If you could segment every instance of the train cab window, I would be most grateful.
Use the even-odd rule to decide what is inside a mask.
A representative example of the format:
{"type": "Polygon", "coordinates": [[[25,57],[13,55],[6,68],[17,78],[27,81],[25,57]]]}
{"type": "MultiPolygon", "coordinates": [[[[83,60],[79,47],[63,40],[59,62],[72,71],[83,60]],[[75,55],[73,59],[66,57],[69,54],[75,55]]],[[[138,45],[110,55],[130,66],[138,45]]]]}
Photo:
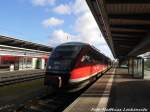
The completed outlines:
{"type": "Polygon", "coordinates": [[[81,62],[90,61],[90,57],[88,55],[84,55],[81,59],[81,62]]]}
{"type": "Polygon", "coordinates": [[[79,52],[80,47],[79,46],[75,46],[67,45],[65,46],[60,46],[56,48],[53,52],[51,56],[51,58],[57,58],[61,59],[64,58],[62,59],[70,58],[68,59],[72,58],[75,58],[76,56],[79,52]]]}

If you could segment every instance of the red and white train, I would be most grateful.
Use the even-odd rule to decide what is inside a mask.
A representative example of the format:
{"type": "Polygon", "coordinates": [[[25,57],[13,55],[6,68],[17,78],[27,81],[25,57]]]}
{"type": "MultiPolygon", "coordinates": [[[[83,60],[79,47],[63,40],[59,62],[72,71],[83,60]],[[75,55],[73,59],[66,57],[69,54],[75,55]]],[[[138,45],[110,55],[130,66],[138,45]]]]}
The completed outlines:
{"type": "Polygon", "coordinates": [[[98,77],[99,77],[100,73],[104,72],[105,71],[109,68],[110,68],[111,60],[107,57],[101,53],[95,48],[92,46],[91,46],[88,44],[76,42],[72,42],[68,43],[65,43],[58,46],[53,50],[51,56],[50,56],[47,64],[45,77],[44,84],[48,86],[53,86],[51,87],[58,88],[69,89],[78,88],[90,82],[94,79],[98,77]]]}

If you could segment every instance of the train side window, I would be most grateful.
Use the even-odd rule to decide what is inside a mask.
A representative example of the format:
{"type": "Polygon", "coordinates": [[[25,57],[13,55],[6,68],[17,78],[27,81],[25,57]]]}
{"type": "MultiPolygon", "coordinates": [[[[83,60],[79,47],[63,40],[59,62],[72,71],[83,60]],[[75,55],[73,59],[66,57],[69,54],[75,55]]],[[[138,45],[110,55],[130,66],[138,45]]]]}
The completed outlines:
{"type": "Polygon", "coordinates": [[[88,61],[90,61],[90,57],[88,55],[84,55],[81,59],[81,62],[88,61]]]}
{"type": "Polygon", "coordinates": [[[86,61],[85,60],[85,56],[82,56],[81,61],[82,62],[86,61]]]}
{"type": "Polygon", "coordinates": [[[91,64],[92,60],[91,52],[92,50],[88,47],[87,49],[86,47],[86,52],[83,53],[85,54],[81,57],[80,61],[82,66],[83,65],[87,65],[91,64]]]}
{"type": "Polygon", "coordinates": [[[92,58],[89,56],[88,55],[87,62],[90,63],[92,62],[92,58]]]}

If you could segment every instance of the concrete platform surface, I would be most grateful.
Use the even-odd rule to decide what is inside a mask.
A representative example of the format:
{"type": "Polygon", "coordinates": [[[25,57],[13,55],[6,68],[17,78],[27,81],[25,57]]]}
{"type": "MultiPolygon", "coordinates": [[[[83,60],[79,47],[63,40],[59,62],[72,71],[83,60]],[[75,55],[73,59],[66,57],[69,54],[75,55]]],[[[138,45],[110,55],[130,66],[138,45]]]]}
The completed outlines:
{"type": "Polygon", "coordinates": [[[109,100],[107,107],[107,108],[111,108],[120,109],[124,111],[133,112],[131,111],[138,112],[150,112],[150,80],[144,79],[132,79],[132,77],[127,74],[127,69],[117,69],[115,75],[113,84],[109,100]]]}

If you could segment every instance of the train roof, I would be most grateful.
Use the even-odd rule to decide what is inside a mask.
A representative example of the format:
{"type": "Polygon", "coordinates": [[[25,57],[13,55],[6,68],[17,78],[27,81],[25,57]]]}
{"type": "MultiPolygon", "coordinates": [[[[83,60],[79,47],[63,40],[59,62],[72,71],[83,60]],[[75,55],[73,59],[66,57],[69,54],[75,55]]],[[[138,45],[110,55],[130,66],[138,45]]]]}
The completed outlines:
{"type": "Polygon", "coordinates": [[[90,44],[79,42],[66,42],[68,43],[64,43],[59,46],[71,45],[76,45],[81,46],[88,45],[90,44]]]}
{"type": "Polygon", "coordinates": [[[64,43],[58,46],[60,46],[72,45],[83,46],[88,45],[89,46],[96,51],[102,55],[106,57],[104,58],[111,59],[105,55],[104,54],[100,52],[100,50],[91,45],[87,43],[77,42],[66,42],[68,43],[64,43]]]}

